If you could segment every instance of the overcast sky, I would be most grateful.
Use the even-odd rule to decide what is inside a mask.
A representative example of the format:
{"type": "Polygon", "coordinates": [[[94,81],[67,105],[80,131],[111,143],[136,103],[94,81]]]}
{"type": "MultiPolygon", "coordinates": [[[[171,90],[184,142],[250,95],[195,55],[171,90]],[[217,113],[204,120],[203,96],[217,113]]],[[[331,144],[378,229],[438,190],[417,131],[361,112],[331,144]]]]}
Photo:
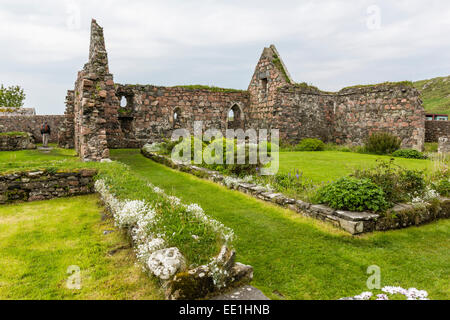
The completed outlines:
{"type": "Polygon", "coordinates": [[[246,89],[263,47],[275,44],[294,80],[313,84],[324,90],[336,91],[348,85],[377,83],[386,81],[419,80],[450,74],[450,1],[446,0],[370,0],[299,0],[291,1],[199,0],[195,1],[183,0],[144,1],[136,0],[66,0],[0,0],[0,83],[7,85],[22,85],[27,95],[25,107],[36,107],[38,114],[62,114],[64,110],[64,98],[67,90],[72,88],[78,72],[88,60],[90,19],[95,18],[104,29],[111,71],[116,82],[121,83],[166,85],[201,84],[242,89],[246,89]]]}

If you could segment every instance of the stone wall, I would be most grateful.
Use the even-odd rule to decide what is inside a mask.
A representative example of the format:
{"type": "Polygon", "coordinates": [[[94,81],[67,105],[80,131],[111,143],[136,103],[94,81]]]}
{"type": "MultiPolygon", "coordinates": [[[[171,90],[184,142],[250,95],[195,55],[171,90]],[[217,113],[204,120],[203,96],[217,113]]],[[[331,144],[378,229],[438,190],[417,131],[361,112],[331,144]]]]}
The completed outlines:
{"type": "Polygon", "coordinates": [[[335,100],[335,105],[330,105],[333,109],[333,142],[340,144],[344,143],[349,144],[362,144],[371,132],[382,131],[389,132],[402,138],[402,148],[411,148],[422,151],[424,147],[425,129],[425,117],[419,92],[413,87],[402,85],[378,85],[376,86],[344,89],[337,94],[335,100]]]}
{"type": "Polygon", "coordinates": [[[438,142],[439,138],[442,137],[449,137],[450,139],[450,121],[425,121],[426,134],[425,135],[425,142],[428,142],[433,143],[438,142]]]}
{"type": "Polygon", "coordinates": [[[438,152],[441,153],[450,153],[450,137],[440,137],[438,141],[438,152]]]}
{"type": "Polygon", "coordinates": [[[35,109],[33,108],[4,108],[0,107],[0,117],[6,117],[25,116],[32,116],[36,115],[35,109]]]}
{"type": "Polygon", "coordinates": [[[248,104],[249,94],[244,91],[223,92],[204,89],[192,89],[181,87],[166,87],[135,85],[117,85],[116,90],[118,97],[125,97],[127,101],[127,106],[119,109],[119,119],[125,139],[125,147],[140,147],[150,141],[158,141],[165,137],[170,137],[174,129],[183,128],[193,130],[194,121],[203,121],[203,129],[215,128],[224,132],[228,127],[227,116],[231,108],[236,107],[242,110],[242,119],[246,119],[244,108],[248,104]]]}
{"type": "MultiPolygon", "coordinates": [[[[91,30],[91,37],[89,57],[89,61],[79,73],[75,84],[73,108],[74,118],[74,145],[78,154],[83,161],[99,161],[109,158],[109,147],[120,146],[123,138],[118,121],[118,114],[119,102],[115,92],[113,77],[109,72],[108,59],[104,41],[103,29],[92,19],[91,30]]],[[[68,103],[69,111],[72,106],[70,100],[68,103]]],[[[65,130],[69,131],[71,129],[69,124],[65,130]]]]}
{"type": "Polygon", "coordinates": [[[10,134],[0,134],[0,151],[11,151],[31,149],[35,149],[36,146],[32,137],[30,133],[20,133],[14,134],[8,133],[10,134]]]}
{"type": "Polygon", "coordinates": [[[31,201],[44,200],[61,197],[73,196],[94,193],[94,185],[93,178],[96,174],[95,170],[84,169],[70,172],[56,172],[44,171],[20,172],[0,175],[0,204],[9,203],[19,201],[31,201]]]}
{"type": "Polygon", "coordinates": [[[64,116],[60,115],[37,115],[35,116],[27,116],[5,117],[0,117],[0,132],[26,132],[31,133],[36,143],[42,143],[42,136],[40,132],[41,126],[45,120],[47,121],[51,128],[50,143],[58,143],[58,132],[64,120],[64,116]]]}
{"type": "Polygon", "coordinates": [[[109,72],[108,61],[102,29],[93,19],[91,29],[91,41],[89,61],[78,75],[74,92],[67,95],[65,119],[60,137],[60,146],[68,148],[73,145],[82,159],[98,161],[109,157],[109,148],[136,148],[148,143],[170,137],[174,129],[185,128],[192,132],[194,121],[203,121],[203,129],[220,129],[224,134],[226,129],[279,129],[281,139],[295,144],[304,138],[319,138],[324,141],[345,144],[361,145],[370,134],[377,131],[388,131],[400,137],[404,148],[423,150],[425,133],[425,119],[419,92],[406,84],[387,84],[350,88],[335,93],[323,92],[312,86],[294,83],[276,48],[272,45],[264,50],[257,64],[247,91],[204,89],[194,89],[186,87],[165,87],[145,85],[114,85],[113,76],[109,72]],[[125,97],[128,105],[121,107],[119,101],[125,97]],[[236,117],[232,120],[227,118],[231,109],[236,117]]]}

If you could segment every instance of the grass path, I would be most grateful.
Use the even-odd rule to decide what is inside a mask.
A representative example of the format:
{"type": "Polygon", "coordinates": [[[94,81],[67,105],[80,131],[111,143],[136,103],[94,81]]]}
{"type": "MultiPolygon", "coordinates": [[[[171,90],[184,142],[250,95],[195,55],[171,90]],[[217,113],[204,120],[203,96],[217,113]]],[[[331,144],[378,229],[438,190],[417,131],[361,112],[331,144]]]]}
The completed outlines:
{"type": "Polygon", "coordinates": [[[0,206],[0,299],[143,299],[163,299],[158,286],[134,264],[135,256],[124,235],[119,231],[103,236],[103,230],[115,230],[111,220],[101,221],[101,209],[96,195],[80,197],[55,199],[55,200],[0,206]],[[79,266],[81,271],[81,290],[70,290],[65,286],[68,278],[67,268],[73,265],[79,266]],[[115,250],[115,254],[108,254],[115,250]]]}
{"type": "Polygon", "coordinates": [[[141,156],[137,150],[112,150],[112,157],[129,165],[136,173],[186,201],[200,204],[208,214],[234,229],[237,236],[235,244],[237,251],[237,260],[253,266],[255,271],[253,284],[263,291],[266,295],[274,299],[281,297],[273,292],[278,291],[287,299],[336,299],[367,291],[366,282],[368,276],[366,272],[368,266],[377,265],[381,268],[382,285],[399,285],[407,288],[412,287],[427,290],[433,299],[450,299],[450,287],[450,221],[446,220],[416,228],[367,235],[354,238],[323,223],[300,216],[292,212],[254,199],[240,193],[165,167],[141,156]]]}

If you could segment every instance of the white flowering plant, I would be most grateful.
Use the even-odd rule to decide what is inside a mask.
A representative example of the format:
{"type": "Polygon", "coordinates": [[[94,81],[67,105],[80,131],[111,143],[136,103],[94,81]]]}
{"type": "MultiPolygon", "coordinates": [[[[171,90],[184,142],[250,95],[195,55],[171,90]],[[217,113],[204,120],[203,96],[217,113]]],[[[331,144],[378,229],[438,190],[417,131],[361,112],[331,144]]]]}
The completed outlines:
{"type": "Polygon", "coordinates": [[[375,293],[368,291],[360,294],[353,297],[341,299],[342,300],[429,300],[428,296],[428,292],[424,290],[419,290],[415,288],[404,289],[404,288],[397,286],[386,286],[382,288],[380,293],[375,293]]]}
{"type": "Polygon", "coordinates": [[[179,270],[171,263],[176,260],[177,266],[190,267],[190,268],[209,263],[218,253],[221,247],[225,245],[231,248],[234,237],[233,231],[218,221],[209,217],[198,204],[185,204],[178,198],[151,184],[134,174],[124,165],[117,163],[109,164],[109,169],[101,170],[95,185],[95,189],[100,195],[107,209],[112,215],[118,227],[128,230],[133,242],[137,257],[144,267],[162,279],[167,279],[179,270]],[[179,260],[168,257],[164,260],[164,250],[179,250],[179,260]],[[153,261],[157,258],[157,262],[153,261]]]}

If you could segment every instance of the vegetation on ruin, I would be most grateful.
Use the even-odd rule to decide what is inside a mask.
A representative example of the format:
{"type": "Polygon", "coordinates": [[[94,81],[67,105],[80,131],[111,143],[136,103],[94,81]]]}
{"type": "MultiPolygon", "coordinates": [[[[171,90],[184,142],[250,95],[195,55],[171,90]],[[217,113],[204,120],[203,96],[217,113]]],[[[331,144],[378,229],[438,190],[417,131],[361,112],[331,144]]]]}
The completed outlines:
{"type": "Polygon", "coordinates": [[[29,133],[23,132],[0,132],[0,136],[25,136],[29,135],[29,133]]]}
{"type": "Polygon", "coordinates": [[[178,88],[182,88],[190,90],[207,90],[213,92],[222,92],[227,93],[240,92],[244,92],[245,90],[234,89],[230,88],[222,88],[214,86],[202,85],[178,85],[173,87],[178,88]]]}
{"type": "Polygon", "coordinates": [[[395,151],[392,155],[394,157],[406,158],[415,159],[427,159],[427,156],[421,152],[418,151],[414,149],[403,149],[395,151]]]}
{"type": "Polygon", "coordinates": [[[410,81],[400,81],[398,82],[385,82],[377,84],[359,85],[357,85],[345,87],[342,89],[340,90],[342,91],[350,89],[367,88],[389,87],[414,87],[414,83],[410,81]]]}
{"type": "Polygon", "coordinates": [[[274,53],[272,63],[277,67],[284,77],[286,82],[290,84],[291,82],[287,73],[281,61],[280,57],[279,57],[275,54],[274,53]]]}
{"type": "MultiPolygon", "coordinates": [[[[211,182],[167,168],[141,156],[138,151],[122,150],[112,150],[112,157],[129,165],[132,170],[141,177],[187,201],[198,203],[212,216],[234,230],[237,238],[234,243],[237,253],[237,260],[243,263],[252,265],[255,271],[253,285],[260,289],[272,299],[335,299],[366,291],[367,267],[371,265],[378,265],[382,271],[382,285],[397,285],[407,288],[411,287],[422,288],[428,291],[431,299],[449,299],[447,271],[450,229],[450,220],[442,220],[420,227],[384,232],[377,232],[357,237],[353,237],[325,223],[301,216],[291,211],[257,200],[239,192],[230,190],[211,182]]],[[[330,156],[328,152],[317,153],[311,152],[315,157],[330,156]]],[[[312,166],[317,165],[320,172],[320,161],[308,162],[312,166]]],[[[354,154],[355,157],[375,157],[368,155],[354,154]]],[[[420,160],[401,159],[413,163],[420,160]]],[[[333,174],[332,169],[321,174],[333,174]]],[[[303,152],[298,154],[305,155],[310,153],[303,152]]],[[[335,164],[332,168],[340,166],[335,164]]]]}
{"type": "Polygon", "coordinates": [[[135,263],[135,255],[128,242],[127,235],[117,230],[111,218],[100,219],[103,210],[96,195],[78,197],[20,204],[5,205],[0,207],[0,270],[0,299],[131,299],[163,299],[163,294],[159,291],[157,282],[147,276],[135,263]],[[80,267],[81,283],[81,290],[70,290],[66,286],[69,276],[67,268],[74,265],[80,267]],[[114,231],[108,234],[102,234],[106,231],[114,231]]]}
{"type": "Polygon", "coordinates": [[[2,85],[0,85],[0,107],[9,108],[19,108],[23,106],[26,96],[23,89],[19,86],[16,86],[4,87],[2,83],[2,85]]]}
{"type": "Polygon", "coordinates": [[[440,77],[432,79],[414,82],[414,87],[421,92],[421,98],[423,101],[423,105],[425,109],[428,113],[441,114],[445,114],[450,115],[450,76],[445,77],[440,77]]]}

